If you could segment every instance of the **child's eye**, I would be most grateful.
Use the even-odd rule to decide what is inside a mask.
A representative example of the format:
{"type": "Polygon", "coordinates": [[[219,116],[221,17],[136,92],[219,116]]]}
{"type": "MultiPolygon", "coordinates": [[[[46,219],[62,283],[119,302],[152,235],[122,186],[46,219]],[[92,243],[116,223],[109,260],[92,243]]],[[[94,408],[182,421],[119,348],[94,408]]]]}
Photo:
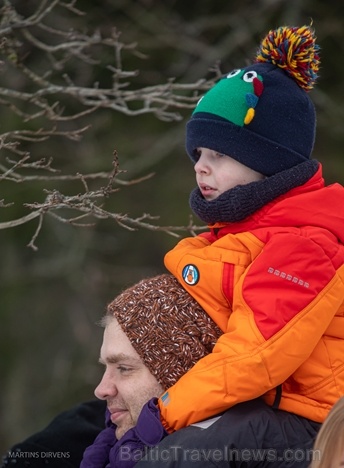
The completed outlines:
{"type": "Polygon", "coordinates": [[[220,157],[221,158],[226,156],[226,155],[222,153],[216,152],[216,156],[220,157]]]}
{"type": "Polygon", "coordinates": [[[118,366],[117,369],[121,372],[119,373],[124,373],[132,371],[131,370],[131,368],[123,366],[118,366]]]}

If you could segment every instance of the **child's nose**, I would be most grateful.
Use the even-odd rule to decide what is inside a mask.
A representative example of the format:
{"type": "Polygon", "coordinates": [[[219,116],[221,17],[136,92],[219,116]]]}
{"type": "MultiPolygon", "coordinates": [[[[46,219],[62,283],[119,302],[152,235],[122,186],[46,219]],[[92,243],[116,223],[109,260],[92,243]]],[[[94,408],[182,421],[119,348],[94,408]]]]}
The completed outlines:
{"type": "Polygon", "coordinates": [[[204,154],[202,153],[199,158],[197,162],[195,164],[194,169],[196,173],[201,174],[208,173],[210,170],[208,163],[207,165],[207,160],[204,154]]]}

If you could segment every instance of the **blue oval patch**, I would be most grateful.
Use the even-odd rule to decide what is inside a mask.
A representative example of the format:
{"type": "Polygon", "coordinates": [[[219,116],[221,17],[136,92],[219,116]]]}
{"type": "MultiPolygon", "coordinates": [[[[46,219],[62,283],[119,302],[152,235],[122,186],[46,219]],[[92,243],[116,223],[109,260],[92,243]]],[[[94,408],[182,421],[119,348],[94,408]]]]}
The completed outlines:
{"type": "Polygon", "coordinates": [[[200,278],[200,274],[198,269],[195,265],[191,264],[187,264],[183,269],[182,272],[182,276],[184,280],[187,284],[192,286],[197,284],[200,278]]]}

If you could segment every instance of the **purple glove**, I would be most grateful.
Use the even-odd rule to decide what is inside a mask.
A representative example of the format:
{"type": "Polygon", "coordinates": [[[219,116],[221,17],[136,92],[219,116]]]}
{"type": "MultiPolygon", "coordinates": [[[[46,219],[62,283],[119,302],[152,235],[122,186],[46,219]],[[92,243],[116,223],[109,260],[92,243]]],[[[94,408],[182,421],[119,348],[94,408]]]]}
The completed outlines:
{"type": "Polygon", "coordinates": [[[116,442],[116,443],[110,452],[110,468],[131,468],[145,455],[145,447],[153,447],[159,443],[168,433],[164,428],[160,420],[160,413],[157,406],[158,398],[151,398],[143,407],[139,416],[136,426],[127,431],[120,440],[116,442]]]}
{"type": "Polygon", "coordinates": [[[115,433],[116,427],[111,421],[110,416],[110,412],[106,410],[105,418],[105,422],[106,428],[99,433],[92,445],[87,448],[84,453],[83,458],[80,465],[80,468],[104,468],[108,466],[109,460],[109,455],[111,450],[117,441],[115,433]]]}

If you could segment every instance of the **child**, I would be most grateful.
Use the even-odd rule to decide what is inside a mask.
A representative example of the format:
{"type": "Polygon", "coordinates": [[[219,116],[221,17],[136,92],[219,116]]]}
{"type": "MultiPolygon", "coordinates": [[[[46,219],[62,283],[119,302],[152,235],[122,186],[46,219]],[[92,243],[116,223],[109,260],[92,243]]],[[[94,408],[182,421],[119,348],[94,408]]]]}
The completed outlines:
{"type": "Polygon", "coordinates": [[[304,27],[281,27],[270,32],[261,43],[255,62],[245,68],[233,70],[217,83],[198,103],[187,125],[186,136],[187,151],[195,165],[197,188],[191,193],[190,204],[195,214],[210,227],[208,232],[183,240],[165,256],[165,266],[200,304],[223,331],[211,354],[203,358],[159,399],[158,403],[164,428],[171,432],[222,412],[240,403],[260,397],[270,406],[318,423],[324,420],[333,404],[344,392],[344,188],[338,184],[325,186],[320,162],[311,159],[315,135],[315,109],[307,92],[314,86],[319,66],[318,48],[312,29],[304,27]]]}

